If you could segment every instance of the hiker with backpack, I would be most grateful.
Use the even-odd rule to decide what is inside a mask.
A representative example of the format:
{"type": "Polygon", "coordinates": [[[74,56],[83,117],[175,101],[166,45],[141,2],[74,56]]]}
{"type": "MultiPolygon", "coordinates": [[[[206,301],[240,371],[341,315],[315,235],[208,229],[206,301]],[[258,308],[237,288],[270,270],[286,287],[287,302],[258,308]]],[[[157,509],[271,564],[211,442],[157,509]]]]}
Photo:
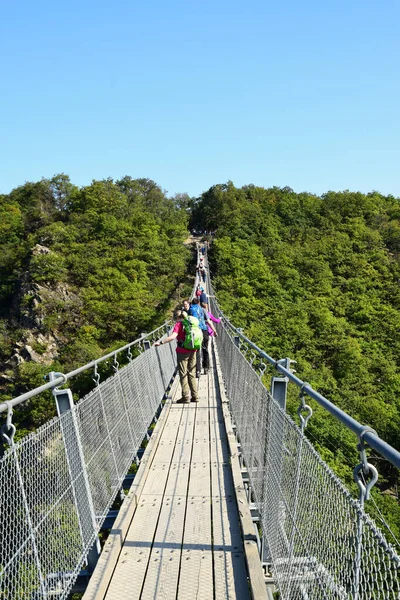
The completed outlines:
{"type": "MultiPolygon", "coordinates": [[[[208,346],[209,338],[208,325],[216,336],[216,331],[214,326],[206,311],[201,307],[199,302],[199,298],[196,297],[192,299],[191,304],[189,310],[189,314],[197,318],[199,322],[199,326],[202,331],[203,335],[202,348],[202,366],[204,370],[204,374],[207,374],[209,370],[210,364],[209,350],[208,346]]],[[[199,373],[199,369],[198,367],[197,373],[199,373]]]]}
{"type": "Polygon", "coordinates": [[[182,392],[182,396],[177,402],[182,404],[191,402],[198,402],[198,389],[196,378],[196,360],[202,345],[203,333],[199,326],[199,322],[197,318],[188,315],[186,311],[177,311],[175,314],[176,322],[172,332],[169,336],[155,343],[156,348],[177,339],[177,345],[176,349],[179,375],[182,392]]]}
{"type": "MultiPolygon", "coordinates": [[[[204,302],[201,301],[201,306],[204,310],[208,316],[208,317],[212,322],[216,323],[220,323],[221,319],[216,317],[209,311],[208,307],[208,303],[204,302]]],[[[207,325],[209,336],[212,337],[216,334],[216,330],[211,328],[207,321],[207,325]]]]}

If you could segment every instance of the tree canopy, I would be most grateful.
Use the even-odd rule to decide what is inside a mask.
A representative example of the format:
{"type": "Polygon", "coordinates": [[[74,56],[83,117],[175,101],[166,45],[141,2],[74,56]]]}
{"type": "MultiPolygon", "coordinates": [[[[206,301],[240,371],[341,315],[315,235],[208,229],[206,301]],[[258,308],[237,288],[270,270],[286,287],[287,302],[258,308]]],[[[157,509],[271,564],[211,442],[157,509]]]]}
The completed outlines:
{"type": "MultiPolygon", "coordinates": [[[[299,376],[357,420],[374,428],[385,441],[400,450],[400,255],[399,234],[400,200],[377,193],[329,192],[320,197],[306,193],[297,194],[289,188],[263,188],[250,185],[238,189],[229,182],[211,188],[198,199],[192,212],[191,226],[214,233],[210,257],[215,289],[224,312],[253,341],[276,359],[288,357],[297,361],[296,368],[299,376]]],[[[355,437],[318,406],[313,405],[314,414],[308,425],[308,434],[324,458],[352,485],[352,469],[358,460],[355,437]]],[[[395,515],[389,518],[400,534],[400,516],[397,499],[398,472],[386,462],[376,459],[380,475],[381,505],[396,504],[395,515]]],[[[292,390],[287,407],[294,415],[298,405],[298,390],[292,390]]]]}
{"type": "Polygon", "coordinates": [[[182,198],[172,199],[152,180],[125,177],[118,181],[105,179],[80,188],[71,183],[68,176],[61,174],[48,180],[44,179],[36,183],[29,182],[0,197],[0,359],[2,363],[2,386],[5,398],[24,391],[25,373],[29,371],[32,385],[35,380],[32,373],[36,370],[42,376],[44,365],[21,363],[12,377],[9,359],[18,344],[28,341],[36,353],[44,353],[51,338],[57,347],[55,365],[65,372],[101,355],[111,348],[135,339],[143,331],[149,331],[170,317],[168,310],[171,298],[186,275],[191,254],[182,244],[187,235],[188,213],[182,198]],[[30,338],[40,336],[41,342],[30,338]]]}
{"type": "MultiPolygon", "coordinates": [[[[210,255],[211,273],[223,311],[259,346],[276,358],[289,357],[296,360],[299,376],[356,419],[373,427],[391,446],[400,447],[400,199],[375,193],[328,192],[320,197],[286,188],[236,187],[230,182],[213,186],[196,200],[183,193],[171,198],[151,179],[124,177],[118,181],[107,179],[76,187],[64,173],[38,182],[29,182],[0,197],[0,383],[5,399],[41,383],[49,367],[34,361],[20,362],[13,355],[24,341],[36,356],[45,355],[53,344],[56,348],[51,369],[66,371],[91,360],[157,326],[169,316],[170,300],[188,272],[190,253],[183,245],[188,227],[213,233],[210,255]]],[[[315,405],[307,433],[322,456],[352,487],[352,468],[357,461],[356,438],[315,405]]],[[[379,463],[380,491],[375,493],[380,508],[400,537],[400,517],[397,498],[398,472],[383,460],[379,463]]],[[[55,407],[50,403],[32,403],[20,418],[21,427],[35,427],[50,417],[55,407]]],[[[288,408],[294,415],[298,402],[297,391],[290,392],[288,408]]]]}

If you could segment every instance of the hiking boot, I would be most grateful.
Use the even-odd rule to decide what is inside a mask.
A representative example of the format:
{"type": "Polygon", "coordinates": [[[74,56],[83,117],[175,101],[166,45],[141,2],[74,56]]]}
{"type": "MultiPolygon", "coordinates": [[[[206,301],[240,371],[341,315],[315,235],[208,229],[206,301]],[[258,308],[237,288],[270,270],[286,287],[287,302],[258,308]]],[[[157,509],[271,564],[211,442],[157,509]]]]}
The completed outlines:
{"type": "Polygon", "coordinates": [[[190,402],[191,401],[187,398],[182,397],[182,398],[179,399],[175,402],[178,404],[185,404],[190,402]]]}
{"type": "Polygon", "coordinates": [[[197,397],[192,397],[191,400],[191,402],[196,402],[196,404],[199,400],[197,397]]]}
{"type": "Polygon", "coordinates": [[[207,375],[209,371],[209,368],[204,368],[204,374],[207,375]]]}
{"type": "Polygon", "coordinates": [[[197,371],[196,374],[196,378],[200,378],[201,372],[202,371],[197,371]]]}

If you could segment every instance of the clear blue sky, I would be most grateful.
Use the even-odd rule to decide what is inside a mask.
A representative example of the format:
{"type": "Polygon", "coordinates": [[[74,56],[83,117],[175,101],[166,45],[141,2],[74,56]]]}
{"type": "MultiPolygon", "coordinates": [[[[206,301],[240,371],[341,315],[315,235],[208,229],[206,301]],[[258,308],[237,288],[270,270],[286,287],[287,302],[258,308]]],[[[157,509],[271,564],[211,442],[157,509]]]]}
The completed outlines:
{"type": "Polygon", "coordinates": [[[65,171],[76,185],[88,185],[92,180],[127,175],[152,178],[171,194],[184,191],[197,196],[212,185],[232,180],[237,187],[249,183],[267,187],[288,185],[298,192],[305,190],[319,194],[331,189],[376,190],[400,197],[400,3],[396,0],[281,0],[200,0],[94,1],[76,0],[2,1],[0,9],[0,192],[6,193],[18,185],[65,171]]]}

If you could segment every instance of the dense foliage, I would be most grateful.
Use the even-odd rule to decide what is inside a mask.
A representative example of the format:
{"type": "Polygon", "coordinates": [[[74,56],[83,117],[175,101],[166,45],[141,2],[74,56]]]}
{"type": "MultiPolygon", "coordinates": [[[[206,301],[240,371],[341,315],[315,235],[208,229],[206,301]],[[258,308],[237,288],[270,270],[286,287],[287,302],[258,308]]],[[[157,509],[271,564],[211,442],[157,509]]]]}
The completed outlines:
{"type": "MultiPolygon", "coordinates": [[[[297,361],[296,369],[300,377],[359,421],[372,427],[390,444],[400,450],[400,200],[375,193],[329,192],[320,198],[307,193],[296,194],[289,188],[264,189],[250,185],[239,189],[229,183],[214,186],[200,198],[192,216],[192,226],[215,232],[211,255],[216,290],[222,307],[236,325],[244,328],[247,336],[275,358],[289,357],[297,361]]],[[[358,461],[355,436],[314,404],[314,412],[308,430],[314,444],[334,469],[352,485],[352,468],[358,461]]],[[[380,473],[380,506],[385,514],[396,512],[390,516],[393,528],[400,533],[400,518],[397,499],[398,472],[384,460],[374,459],[380,473]]],[[[288,407],[293,413],[298,406],[297,391],[292,392],[288,407]]]]}
{"type": "MultiPolygon", "coordinates": [[[[43,374],[51,369],[36,361],[23,361],[13,373],[9,360],[15,348],[34,337],[34,341],[29,342],[36,354],[45,355],[50,339],[56,347],[54,368],[66,372],[103,354],[108,350],[133,340],[143,331],[149,331],[166,320],[172,295],[187,273],[190,254],[182,245],[187,233],[187,196],[169,198],[152,180],[127,177],[115,182],[108,179],[80,188],[72,184],[67,176],[59,175],[51,179],[23,185],[0,197],[0,361],[2,365],[4,398],[43,383],[43,374]]],[[[30,411],[29,419],[36,425],[47,419],[48,412],[41,403],[30,411]]]]}
{"type": "MultiPolygon", "coordinates": [[[[190,227],[214,232],[210,258],[215,285],[222,308],[251,339],[275,358],[295,358],[298,375],[360,422],[373,426],[382,438],[400,450],[400,201],[374,193],[329,192],[321,197],[284,188],[263,189],[251,185],[238,189],[231,183],[212,187],[195,202],[183,194],[170,198],[151,180],[126,177],[116,182],[106,179],[78,189],[64,174],[49,180],[26,184],[0,197],[0,380],[4,399],[43,383],[43,374],[52,369],[67,371],[137,337],[141,331],[148,331],[166,320],[172,297],[187,275],[190,253],[181,245],[187,234],[188,212],[192,207],[190,227]],[[54,362],[29,360],[16,364],[9,358],[27,342],[38,356],[45,356],[54,341],[54,362]]],[[[314,414],[306,431],[323,457],[355,492],[351,469],[358,461],[355,436],[314,404],[314,414]]],[[[373,497],[396,535],[400,538],[400,515],[398,503],[398,472],[387,461],[372,457],[381,475],[373,497]]],[[[25,404],[17,421],[19,435],[50,418],[55,408],[49,393],[48,402],[34,401],[25,404]]],[[[297,390],[291,390],[287,407],[294,415],[298,404],[297,390]]],[[[370,509],[375,518],[380,519],[373,503],[370,509]]]]}

